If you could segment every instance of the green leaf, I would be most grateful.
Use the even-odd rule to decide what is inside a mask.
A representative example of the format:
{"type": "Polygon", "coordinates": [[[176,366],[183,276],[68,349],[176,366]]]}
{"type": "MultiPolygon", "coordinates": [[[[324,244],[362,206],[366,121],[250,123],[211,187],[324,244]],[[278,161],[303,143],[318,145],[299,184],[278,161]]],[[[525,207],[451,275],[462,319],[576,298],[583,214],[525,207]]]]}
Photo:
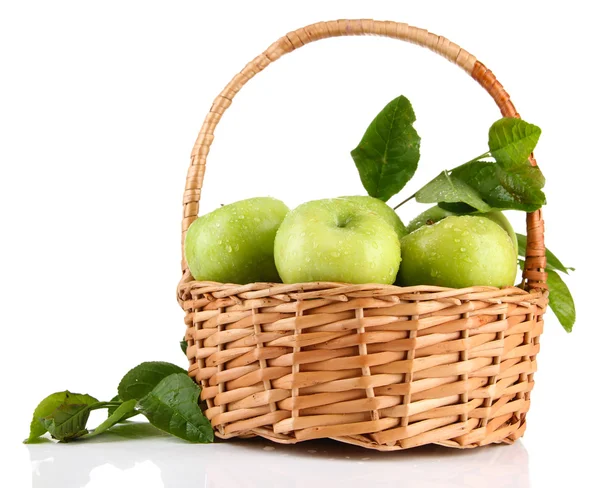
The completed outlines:
{"type": "Polygon", "coordinates": [[[105,421],[100,424],[96,429],[86,435],[85,438],[93,437],[102,433],[118,423],[137,414],[135,408],[138,400],[132,399],[123,403],[114,410],[105,421]]]}
{"type": "MultiPolygon", "coordinates": [[[[545,269],[548,274],[547,283],[549,291],[549,305],[552,310],[563,327],[569,333],[571,332],[576,319],[576,312],[573,298],[567,286],[556,271],[549,269],[545,269]]],[[[523,270],[525,266],[525,261],[519,258],[518,265],[523,270]]]]}
{"type": "Polygon", "coordinates": [[[528,166],[523,166],[506,171],[496,163],[480,161],[472,161],[456,168],[450,173],[453,177],[462,181],[477,191],[480,196],[488,205],[496,210],[506,210],[513,209],[531,212],[540,208],[546,201],[545,196],[541,189],[546,181],[538,167],[528,166]]]}
{"type": "Polygon", "coordinates": [[[569,275],[569,271],[575,271],[575,267],[570,267],[564,266],[562,262],[558,259],[556,255],[546,248],[546,253],[547,269],[551,269],[555,271],[559,271],[569,275]]]}
{"type": "MultiPolygon", "coordinates": [[[[140,439],[165,438],[170,435],[147,422],[131,422],[129,423],[119,423],[110,428],[110,433],[122,439],[140,439]]],[[[170,486],[168,482],[166,486],[170,486]]]]}
{"type": "Polygon", "coordinates": [[[546,197],[542,190],[545,184],[545,179],[538,166],[523,166],[507,171],[499,167],[496,168],[496,173],[499,181],[504,190],[508,193],[510,200],[513,205],[517,205],[525,206],[524,210],[531,211],[536,210],[546,203],[546,197]]]}
{"type": "Polygon", "coordinates": [[[548,276],[547,282],[549,289],[549,305],[563,327],[567,332],[571,332],[576,319],[576,312],[573,298],[567,286],[557,272],[552,270],[547,270],[548,276]]]}
{"type": "Polygon", "coordinates": [[[25,442],[27,443],[46,433],[48,430],[41,419],[50,415],[62,405],[71,403],[78,404],[89,404],[99,402],[92,396],[73,393],[66,391],[54,393],[43,399],[36,408],[34,412],[30,427],[30,434],[28,438],[25,442]]]}
{"type": "MultiPolygon", "coordinates": [[[[116,410],[120,405],[116,405],[108,407],[108,416],[111,416],[116,410]]],[[[115,395],[110,401],[110,403],[115,403],[119,402],[122,403],[122,401],[118,395],[115,395]]]]}
{"type": "Polygon", "coordinates": [[[456,203],[460,202],[465,203],[481,212],[486,212],[490,210],[490,206],[481,199],[477,191],[466,183],[454,177],[448,171],[444,171],[427,184],[416,193],[416,201],[422,203],[436,203],[441,202],[452,203],[456,203]]]}
{"type": "Polygon", "coordinates": [[[389,103],[376,117],[370,124],[358,146],[351,153],[360,176],[363,185],[370,196],[386,201],[401,190],[412,177],[417,169],[420,153],[420,138],[413,126],[416,118],[409,100],[405,96],[400,96],[389,103]]]}
{"type": "MultiPolygon", "coordinates": [[[[115,412],[123,403],[119,396],[117,395],[111,399],[109,403],[114,403],[114,405],[109,406],[108,409],[107,415],[109,417],[115,413],[115,412]]],[[[119,422],[123,422],[134,416],[138,415],[139,412],[133,410],[130,414],[125,416],[119,420],[117,421],[119,422]]]]}
{"type": "Polygon", "coordinates": [[[494,123],[489,130],[489,138],[488,143],[491,154],[498,163],[504,169],[512,169],[518,166],[522,166],[529,165],[528,158],[533,151],[538,141],[541,134],[541,129],[520,119],[512,118],[502,118],[494,123]]]}
{"type": "Polygon", "coordinates": [[[444,202],[439,202],[438,205],[441,209],[445,210],[454,214],[463,215],[471,214],[472,213],[477,212],[477,209],[465,203],[460,202],[456,203],[444,202]]]}
{"type": "Polygon", "coordinates": [[[179,373],[188,374],[185,370],[178,366],[167,362],[144,362],[129,371],[122,379],[118,387],[118,396],[123,401],[134,399],[139,400],[145,396],[163,379],[174,373],[179,373]]]}
{"type": "Polygon", "coordinates": [[[25,440],[26,443],[31,441],[47,432],[47,430],[41,421],[42,418],[48,415],[61,405],[70,394],[67,390],[62,392],[57,392],[50,395],[45,398],[39,403],[34,412],[30,427],[30,433],[28,439],[25,440]]]}
{"type": "Polygon", "coordinates": [[[211,424],[203,414],[198,404],[200,389],[185,373],[176,373],[165,378],[146,396],[139,401],[138,406],[141,411],[148,419],[152,425],[171,434],[191,442],[207,443],[213,441],[214,435],[211,424]]]}
{"type": "MultiPolygon", "coordinates": [[[[566,274],[570,271],[574,271],[576,269],[571,267],[567,267],[557,258],[555,254],[551,252],[547,247],[545,253],[546,254],[547,268],[549,270],[553,270],[562,272],[566,274]]],[[[527,236],[517,233],[517,237],[519,249],[519,256],[526,257],[527,236]]]]}
{"type": "Polygon", "coordinates": [[[87,433],[86,425],[91,409],[91,405],[99,405],[100,401],[92,404],[86,403],[69,403],[65,402],[50,414],[42,419],[43,424],[52,437],[60,441],[66,442],[81,436],[87,433]]]}
{"type": "Polygon", "coordinates": [[[186,341],[184,337],[184,339],[180,341],[180,347],[183,353],[187,356],[187,350],[188,346],[187,339],[186,341]]]}

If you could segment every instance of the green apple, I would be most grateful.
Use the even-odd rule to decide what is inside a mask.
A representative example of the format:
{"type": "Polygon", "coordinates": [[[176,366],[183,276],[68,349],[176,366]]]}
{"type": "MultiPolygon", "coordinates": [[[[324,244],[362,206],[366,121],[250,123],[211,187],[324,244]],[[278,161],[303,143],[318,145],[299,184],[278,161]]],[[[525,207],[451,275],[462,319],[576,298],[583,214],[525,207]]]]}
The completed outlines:
{"type": "Polygon", "coordinates": [[[515,249],[515,252],[518,253],[518,242],[516,234],[511,224],[503,213],[499,211],[496,211],[479,214],[490,219],[495,222],[503,228],[508,234],[515,249]]]}
{"type": "Polygon", "coordinates": [[[407,229],[395,211],[383,201],[370,196],[347,196],[339,198],[365,205],[369,209],[378,214],[389,224],[393,227],[397,234],[399,239],[408,234],[407,229]]]}
{"type": "Polygon", "coordinates": [[[275,240],[275,262],[279,273],[284,283],[328,281],[360,284],[365,283],[392,284],[395,278],[400,264],[400,243],[395,229],[378,212],[374,212],[369,205],[348,198],[334,198],[307,202],[299,206],[287,215],[277,233],[275,240]]]}
{"type": "Polygon", "coordinates": [[[455,288],[460,288],[480,285],[501,287],[514,285],[517,269],[517,255],[511,239],[502,227],[490,219],[479,215],[468,215],[464,216],[450,216],[432,225],[424,225],[402,239],[403,260],[399,272],[399,283],[404,286],[415,285],[434,285],[455,288]]]}
{"type": "Polygon", "coordinates": [[[287,206],[279,200],[268,197],[258,197],[240,201],[224,206],[196,219],[188,229],[184,246],[186,259],[191,273],[196,281],[213,281],[225,283],[245,284],[255,282],[280,282],[274,261],[273,250],[276,232],[289,210],[287,206]]]}
{"type": "MultiPolygon", "coordinates": [[[[412,232],[424,225],[428,224],[430,225],[439,221],[449,216],[458,215],[436,205],[426,210],[419,215],[408,224],[407,229],[408,233],[412,232]]],[[[515,248],[515,252],[518,252],[518,244],[516,234],[512,226],[504,214],[499,211],[495,211],[491,212],[470,214],[471,215],[479,215],[490,219],[502,227],[507,233],[511,239],[515,248]]]]}
{"type": "Polygon", "coordinates": [[[425,225],[430,225],[439,221],[449,216],[457,215],[452,212],[435,205],[426,210],[410,221],[406,228],[409,234],[421,227],[425,225]]]}

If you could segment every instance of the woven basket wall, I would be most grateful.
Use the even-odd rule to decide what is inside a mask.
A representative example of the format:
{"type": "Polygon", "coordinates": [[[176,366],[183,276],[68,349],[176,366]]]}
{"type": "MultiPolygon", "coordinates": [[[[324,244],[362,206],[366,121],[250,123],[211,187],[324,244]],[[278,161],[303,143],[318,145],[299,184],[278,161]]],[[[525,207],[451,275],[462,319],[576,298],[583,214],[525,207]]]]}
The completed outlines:
{"type": "MultiPolygon", "coordinates": [[[[260,436],[282,443],[293,443],[309,439],[329,438],[380,450],[404,449],[430,443],[463,448],[500,442],[511,443],[524,434],[547,298],[542,212],[527,214],[527,258],[521,287],[452,289],[429,286],[403,287],[370,284],[304,283],[291,285],[260,283],[241,285],[194,281],[183,258],[183,276],[178,287],[178,299],[185,313],[189,374],[202,386],[202,398],[208,406],[205,413],[220,438],[260,436]]],[[[193,149],[184,196],[183,236],[197,216],[206,160],[216,125],[238,91],[251,78],[282,55],[318,39],[336,36],[374,34],[408,41],[431,49],[464,69],[489,92],[505,117],[519,117],[508,95],[492,73],[472,55],[446,39],[406,24],[368,20],[341,20],[310,25],[282,37],[238,73],[215,100],[193,149]]]]}

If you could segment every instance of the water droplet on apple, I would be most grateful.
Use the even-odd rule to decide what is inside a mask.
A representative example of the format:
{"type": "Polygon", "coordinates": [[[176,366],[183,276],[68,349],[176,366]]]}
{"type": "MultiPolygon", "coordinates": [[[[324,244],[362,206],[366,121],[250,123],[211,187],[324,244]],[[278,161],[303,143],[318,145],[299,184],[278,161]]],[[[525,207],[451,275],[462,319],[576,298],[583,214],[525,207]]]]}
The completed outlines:
{"type": "Polygon", "coordinates": [[[305,262],[309,263],[310,261],[311,263],[311,259],[310,257],[306,257],[305,260],[305,262]]]}
{"type": "Polygon", "coordinates": [[[307,234],[305,232],[301,232],[300,235],[302,237],[303,237],[307,234]]]}
{"type": "Polygon", "coordinates": [[[372,243],[372,247],[376,249],[380,248],[379,247],[378,243],[374,241],[372,243]]]}
{"type": "Polygon", "coordinates": [[[460,249],[461,252],[466,252],[466,248],[462,247],[460,249]]]}
{"type": "Polygon", "coordinates": [[[226,248],[227,252],[230,253],[231,253],[233,249],[232,249],[231,245],[227,245],[226,248]]]}

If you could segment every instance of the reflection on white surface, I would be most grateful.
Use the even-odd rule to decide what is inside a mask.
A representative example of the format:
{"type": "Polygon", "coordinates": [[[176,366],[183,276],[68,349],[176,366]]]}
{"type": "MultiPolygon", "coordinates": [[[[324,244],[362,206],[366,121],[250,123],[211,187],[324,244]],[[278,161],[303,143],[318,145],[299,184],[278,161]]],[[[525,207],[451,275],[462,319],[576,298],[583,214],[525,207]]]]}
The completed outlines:
{"type": "Polygon", "coordinates": [[[367,488],[388,486],[451,487],[496,487],[529,488],[528,453],[522,444],[492,446],[467,450],[456,450],[433,445],[404,451],[383,453],[328,441],[305,442],[295,445],[278,445],[259,439],[226,441],[210,445],[193,445],[165,435],[145,423],[115,427],[115,432],[87,441],[60,445],[48,442],[29,446],[34,488],[110,487],[131,486],[178,488],[303,487],[313,488],[338,486],[367,488]],[[145,434],[143,438],[135,439],[136,432],[145,434]]]}

